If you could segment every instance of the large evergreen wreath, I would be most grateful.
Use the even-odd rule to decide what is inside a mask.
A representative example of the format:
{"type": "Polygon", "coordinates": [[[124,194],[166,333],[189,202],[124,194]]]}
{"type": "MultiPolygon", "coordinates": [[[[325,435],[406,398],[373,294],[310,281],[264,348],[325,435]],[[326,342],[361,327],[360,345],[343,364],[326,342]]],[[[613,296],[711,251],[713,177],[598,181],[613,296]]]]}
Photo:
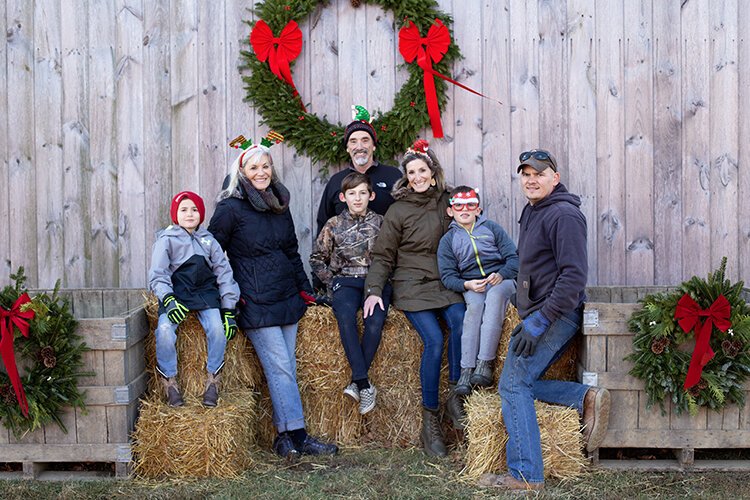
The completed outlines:
{"type": "MultiPolygon", "coordinates": [[[[348,158],[342,143],[344,125],[329,123],[325,118],[301,110],[299,97],[295,97],[292,87],[272,73],[267,63],[259,61],[254,53],[244,50],[240,52],[245,62],[242,69],[250,69],[250,75],[242,77],[246,84],[247,98],[260,112],[263,124],[281,133],[287,142],[316,162],[322,162],[321,172],[327,173],[328,166],[344,162],[348,158]]],[[[395,96],[393,109],[376,115],[372,123],[378,135],[377,156],[384,161],[391,160],[408,148],[417,137],[420,130],[428,126],[430,122],[426,106],[422,80],[423,71],[415,64],[408,64],[410,77],[395,96]]],[[[421,33],[425,33],[437,18],[450,29],[453,18],[439,10],[436,0],[365,0],[370,4],[379,5],[384,9],[393,11],[396,24],[414,21],[421,33]]],[[[329,3],[324,0],[267,0],[256,4],[254,11],[259,19],[264,20],[275,34],[279,33],[290,20],[300,22],[318,6],[325,6],[329,3]]],[[[460,52],[455,43],[451,42],[448,51],[440,62],[433,67],[437,71],[447,75],[454,60],[460,58],[460,52]]],[[[438,79],[435,83],[439,105],[443,110],[446,99],[444,81],[438,79]]]]}
{"type": "MultiPolygon", "coordinates": [[[[34,317],[29,320],[29,337],[24,337],[12,326],[9,334],[14,336],[14,348],[16,365],[19,369],[21,381],[28,405],[28,418],[24,416],[6,370],[0,370],[0,421],[17,436],[40,428],[54,421],[66,433],[66,429],[60,418],[60,413],[64,406],[85,408],[83,395],[78,388],[78,378],[92,374],[83,371],[82,353],[88,350],[76,331],[77,322],[71,313],[68,302],[59,297],[59,281],[51,295],[41,293],[33,297],[29,303],[21,307],[22,311],[30,309],[34,311],[34,317]]],[[[24,285],[26,279],[22,268],[10,278],[15,281],[15,286],[8,285],[0,293],[0,306],[8,311],[25,292],[24,285]]]]}
{"type": "Polygon", "coordinates": [[[695,277],[684,283],[674,292],[649,295],[640,301],[644,307],[631,315],[628,328],[636,334],[633,341],[634,352],[626,358],[635,362],[630,374],[643,380],[648,397],[648,407],[658,403],[664,413],[666,399],[670,396],[677,414],[686,410],[695,415],[699,407],[704,406],[719,411],[728,403],[744,404],[744,383],[750,373],[750,308],[742,297],[743,281],[733,284],[725,278],[726,258],[724,258],[719,269],[709,275],[707,280],[695,277]],[[699,382],[688,389],[684,387],[695,343],[693,332],[685,333],[675,318],[675,311],[679,302],[686,293],[694,300],[702,310],[708,310],[722,294],[731,306],[730,327],[724,332],[714,326],[710,338],[710,346],[716,355],[703,367],[699,382]]]}

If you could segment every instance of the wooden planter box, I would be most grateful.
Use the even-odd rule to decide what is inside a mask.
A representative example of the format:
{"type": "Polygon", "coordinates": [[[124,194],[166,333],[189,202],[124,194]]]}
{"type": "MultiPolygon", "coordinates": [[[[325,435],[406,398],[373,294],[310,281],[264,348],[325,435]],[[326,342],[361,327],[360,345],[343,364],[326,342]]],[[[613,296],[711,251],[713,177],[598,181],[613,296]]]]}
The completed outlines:
{"type": "MultiPolygon", "coordinates": [[[[117,478],[129,476],[131,459],[130,438],[138,414],[139,398],[144,393],[148,381],[145,366],[144,340],[149,331],[143,304],[142,290],[99,289],[95,290],[65,290],[60,292],[70,300],[73,314],[79,321],[78,332],[91,350],[84,354],[85,370],[95,372],[94,376],[80,379],[80,387],[85,393],[86,411],[69,408],[60,416],[69,432],[65,433],[54,423],[18,439],[5,427],[0,426],[0,462],[23,464],[23,477],[32,478],[43,476],[70,477],[70,463],[101,462],[113,464],[107,475],[114,473],[117,478]]],[[[84,475],[76,472],[73,477],[84,475]]]]}
{"type": "MultiPolygon", "coordinates": [[[[632,350],[633,333],[629,332],[627,323],[632,313],[640,307],[636,301],[651,293],[670,290],[666,287],[616,288],[589,288],[589,301],[586,305],[579,373],[581,381],[608,388],[612,398],[609,429],[600,448],[663,448],[675,450],[676,460],[669,464],[662,460],[649,464],[645,461],[639,461],[640,466],[649,468],[690,467],[725,468],[750,467],[750,462],[728,464],[717,461],[694,462],[694,449],[750,448],[750,384],[745,385],[747,403],[744,408],[733,405],[727,406],[721,413],[702,408],[695,417],[685,413],[679,415],[674,412],[671,403],[665,406],[667,412],[663,416],[659,406],[646,409],[647,395],[642,381],[629,375],[633,362],[623,360],[632,350]]],[[[612,466],[623,461],[602,461],[602,465],[612,466]]],[[[599,461],[598,449],[593,458],[595,462],[599,461]]]]}

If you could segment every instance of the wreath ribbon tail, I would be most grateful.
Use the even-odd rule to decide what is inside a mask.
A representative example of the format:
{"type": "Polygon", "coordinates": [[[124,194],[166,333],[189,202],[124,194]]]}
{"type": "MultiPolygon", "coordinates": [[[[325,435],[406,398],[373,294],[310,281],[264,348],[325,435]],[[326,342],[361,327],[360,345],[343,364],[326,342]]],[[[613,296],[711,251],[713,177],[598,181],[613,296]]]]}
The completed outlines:
{"type": "Polygon", "coordinates": [[[700,328],[696,341],[696,345],[693,352],[684,384],[684,389],[686,390],[695,385],[700,381],[703,369],[708,362],[713,358],[715,354],[709,345],[713,324],[709,318],[700,328]]]}
{"type": "Polygon", "coordinates": [[[278,58],[278,69],[280,73],[278,76],[289,84],[293,90],[293,97],[298,98],[300,106],[303,112],[307,112],[306,108],[298,91],[294,83],[291,73],[291,69],[288,61],[283,58],[278,58]]]}
{"type": "Polygon", "coordinates": [[[10,310],[0,309],[0,354],[15,393],[18,402],[24,417],[28,418],[28,404],[21,380],[19,375],[14,352],[14,339],[13,326],[17,327],[23,336],[28,337],[29,331],[28,319],[34,318],[34,310],[21,311],[19,307],[31,301],[27,293],[23,293],[13,305],[10,310]]]}
{"type": "Polygon", "coordinates": [[[433,76],[436,72],[432,69],[431,65],[423,49],[418,56],[418,64],[423,70],[423,84],[425,95],[428,114],[430,118],[431,126],[434,138],[440,138],[444,137],[438,100],[433,76]]]}

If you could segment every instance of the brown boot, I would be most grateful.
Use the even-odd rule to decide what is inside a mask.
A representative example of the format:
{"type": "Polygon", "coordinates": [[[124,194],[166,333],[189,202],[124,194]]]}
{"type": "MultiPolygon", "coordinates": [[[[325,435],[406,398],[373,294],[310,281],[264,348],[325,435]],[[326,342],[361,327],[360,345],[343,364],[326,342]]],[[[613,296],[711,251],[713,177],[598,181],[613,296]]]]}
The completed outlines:
{"type": "Polygon", "coordinates": [[[218,390],[220,382],[220,374],[213,374],[209,373],[207,377],[206,386],[204,393],[202,402],[203,406],[212,408],[217,406],[218,398],[219,391],[218,390]]]}
{"type": "Polygon", "coordinates": [[[584,443],[587,451],[591,452],[599,448],[607,432],[611,400],[609,391],[605,388],[591,387],[587,392],[584,398],[583,411],[583,427],[582,431],[584,443]]]}
{"type": "Polygon", "coordinates": [[[464,431],[464,424],[466,416],[464,409],[464,398],[456,392],[454,383],[449,384],[450,389],[450,393],[445,403],[445,413],[451,418],[454,429],[464,431]]]}
{"type": "Polygon", "coordinates": [[[177,382],[176,377],[165,377],[160,374],[160,378],[166,397],[168,406],[173,407],[180,407],[184,405],[184,401],[181,395],[177,382]]]}
{"type": "Polygon", "coordinates": [[[444,457],[448,454],[444,441],[439,417],[438,410],[431,410],[424,407],[422,412],[423,418],[423,426],[420,437],[425,453],[432,456],[444,457]]]}

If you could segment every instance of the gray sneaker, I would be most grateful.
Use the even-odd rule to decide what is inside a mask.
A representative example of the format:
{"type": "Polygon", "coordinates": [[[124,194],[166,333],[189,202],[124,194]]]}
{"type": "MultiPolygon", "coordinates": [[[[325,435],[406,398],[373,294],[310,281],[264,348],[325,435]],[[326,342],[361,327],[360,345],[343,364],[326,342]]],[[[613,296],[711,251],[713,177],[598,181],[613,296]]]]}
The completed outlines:
{"type": "Polygon", "coordinates": [[[343,393],[353,399],[357,402],[361,401],[360,400],[360,392],[356,383],[352,382],[344,388],[343,393]]]}
{"type": "Polygon", "coordinates": [[[376,404],[377,389],[373,384],[368,388],[364,389],[359,392],[360,399],[359,404],[359,412],[363,415],[373,410],[376,404]]]}

